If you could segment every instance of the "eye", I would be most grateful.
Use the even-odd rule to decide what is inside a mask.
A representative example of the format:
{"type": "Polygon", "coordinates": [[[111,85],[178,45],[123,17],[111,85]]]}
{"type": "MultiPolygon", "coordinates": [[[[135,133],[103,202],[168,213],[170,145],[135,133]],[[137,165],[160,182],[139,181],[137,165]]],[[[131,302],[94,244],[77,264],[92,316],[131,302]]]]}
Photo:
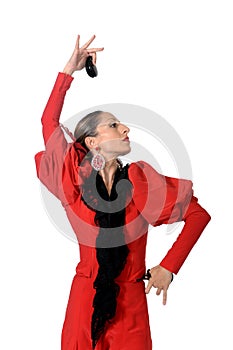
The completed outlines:
{"type": "Polygon", "coordinates": [[[116,122],[112,123],[110,125],[111,128],[115,128],[116,127],[118,123],[116,122]]]}

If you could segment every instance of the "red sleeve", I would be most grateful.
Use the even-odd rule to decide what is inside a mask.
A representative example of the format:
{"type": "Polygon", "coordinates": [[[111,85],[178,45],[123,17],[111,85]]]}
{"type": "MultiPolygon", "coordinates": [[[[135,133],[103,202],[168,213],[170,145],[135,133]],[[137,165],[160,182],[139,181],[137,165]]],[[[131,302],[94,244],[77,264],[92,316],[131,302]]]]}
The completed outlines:
{"type": "Polygon", "coordinates": [[[45,146],[45,151],[38,152],[35,156],[37,175],[41,181],[54,195],[60,199],[62,199],[62,175],[64,163],[64,159],[69,145],[66,140],[63,131],[60,126],[59,121],[66,93],[70,86],[73,79],[71,76],[63,73],[59,73],[44,111],[42,117],[42,127],[45,146]]]}
{"type": "Polygon", "coordinates": [[[45,145],[46,145],[49,139],[54,132],[59,126],[59,121],[66,93],[70,86],[73,80],[73,77],[67,74],[63,73],[59,73],[46,106],[43,113],[41,120],[43,129],[42,128],[45,145]]]}
{"type": "Polygon", "coordinates": [[[193,247],[199,238],[201,234],[211,218],[207,211],[198,204],[197,198],[193,196],[188,207],[186,212],[182,219],[185,223],[183,228],[177,239],[160,264],[162,266],[168,270],[177,274],[193,247]]]}
{"type": "Polygon", "coordinates": [[[191,180],[173,178],[160,174],[146,162],[141,161],[136,163],[132,163],[129,169],[129,178],[133,185],[133,200],[137,208],[141,214],[150,225],[157,226],[163,224],[168,224],[184,220],[185,224],[178,238],[160,264],[171,272],[177,273],[182,265],[210,219],[209,214],[197,203],[197,199],[193,195],[192,184],[191,180]]]}

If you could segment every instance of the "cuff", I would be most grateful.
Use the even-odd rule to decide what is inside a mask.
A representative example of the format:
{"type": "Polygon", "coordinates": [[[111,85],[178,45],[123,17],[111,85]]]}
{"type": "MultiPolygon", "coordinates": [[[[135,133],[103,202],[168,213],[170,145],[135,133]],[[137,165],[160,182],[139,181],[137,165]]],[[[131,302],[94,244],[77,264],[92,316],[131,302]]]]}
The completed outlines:
{"type": "Polygon", "coordinates": [[[55,89],[57,88],[59,92],[63,91],[67,91],[69,89],[72,82],[74,78],[72,76],[62,72],[59,72],[55,83],[55,89]]]}

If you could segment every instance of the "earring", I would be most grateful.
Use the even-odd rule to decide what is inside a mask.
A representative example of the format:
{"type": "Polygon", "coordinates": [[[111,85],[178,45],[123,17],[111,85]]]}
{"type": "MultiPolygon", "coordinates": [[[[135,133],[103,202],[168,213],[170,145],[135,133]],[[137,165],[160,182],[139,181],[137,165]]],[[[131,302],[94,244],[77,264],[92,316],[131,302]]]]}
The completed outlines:
{"type": "MultiPolygon", "coordinates": [[[[103,156],[104,155],[102,155],[98,152],[98,153],[94,155],[91,161],[91,164],[93,168],[97,171],[99,171],[103,169],[104,169],[105,165],[105,160],[103,156]]],[[[99,152],[99,147],[94,148],[99,152]]]]}

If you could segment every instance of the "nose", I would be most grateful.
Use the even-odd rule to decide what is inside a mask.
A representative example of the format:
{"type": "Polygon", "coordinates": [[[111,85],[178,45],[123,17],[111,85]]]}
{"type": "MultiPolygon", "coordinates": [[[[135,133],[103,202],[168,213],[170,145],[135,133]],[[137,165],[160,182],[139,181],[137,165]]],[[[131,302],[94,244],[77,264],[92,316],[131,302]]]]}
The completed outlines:
{"type": "Polygon", "coordinates": [[[125,126],[127,125],[121,124],[121,133],[124,134],[128,134],[130,131],[129,127],[125,126]]]}

